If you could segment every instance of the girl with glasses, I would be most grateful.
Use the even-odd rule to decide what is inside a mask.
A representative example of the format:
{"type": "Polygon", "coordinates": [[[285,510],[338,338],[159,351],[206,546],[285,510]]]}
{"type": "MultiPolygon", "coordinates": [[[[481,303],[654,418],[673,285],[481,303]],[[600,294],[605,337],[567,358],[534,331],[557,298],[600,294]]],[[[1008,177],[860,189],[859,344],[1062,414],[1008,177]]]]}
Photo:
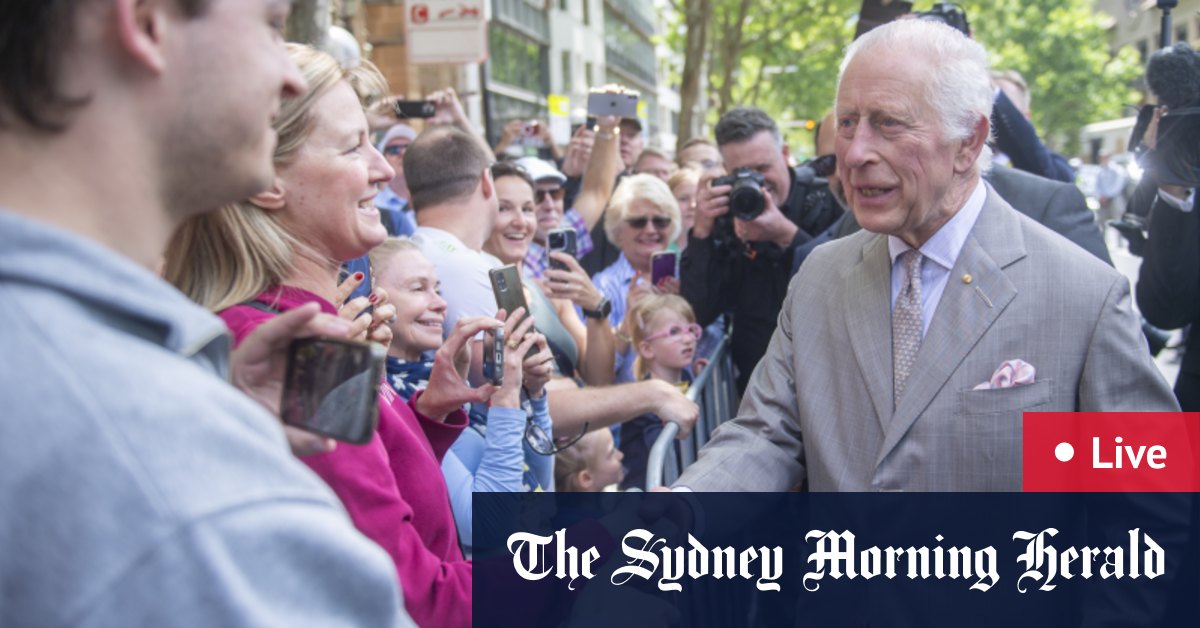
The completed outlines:
{"type": "MultiPolygon", "coordinates": [[[[646,296],[631,307],[625,321],[631,332],[631,342],[637,357],[633,364],[637,379],[659,379],[676,386],[685,394],[692,378],[690,370],[702,332],[691,307],[681,296],[670,294],[646,296]]],[[[627,474],[620,488],[644,487],[649,450],[662,431],[662,420],[652,412],[621,424],[619,442],[626,461],[627,474]]]]}

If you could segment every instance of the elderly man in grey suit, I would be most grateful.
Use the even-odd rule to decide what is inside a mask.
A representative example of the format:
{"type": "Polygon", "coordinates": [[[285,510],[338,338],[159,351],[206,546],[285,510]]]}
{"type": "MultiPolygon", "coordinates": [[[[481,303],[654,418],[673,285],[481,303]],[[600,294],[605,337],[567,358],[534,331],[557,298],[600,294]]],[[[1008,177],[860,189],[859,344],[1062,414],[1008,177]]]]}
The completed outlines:
{"type": "Polygon", "coordinates": [[[807,478],[811,490],[887,491],[992,490],[1019,491],[1022,487],[1022,413],[1026,411],[1177,411],[1171,392],[1150,359],[1132,311],[1128,281],[1109,266],[1013,209],[980,179],[990,157],[986,147],[992,103],[985,50],[950,27],[922,20],[903,20],[877,28],[852,44],[841,67],[835,108],[837,167],[850,208],[865,230],[816,248],[793,280],[768,352],[755,370],[737,419],[723,426],[676,485],[696,490],[786,490],[807,478]]]}

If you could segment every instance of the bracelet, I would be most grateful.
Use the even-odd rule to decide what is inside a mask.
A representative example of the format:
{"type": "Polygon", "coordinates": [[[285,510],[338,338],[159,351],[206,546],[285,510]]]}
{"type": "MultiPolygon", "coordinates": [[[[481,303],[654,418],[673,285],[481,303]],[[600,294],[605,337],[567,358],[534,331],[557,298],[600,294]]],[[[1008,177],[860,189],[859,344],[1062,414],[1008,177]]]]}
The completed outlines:
{"type": "Polygon", "coordinates": [[[607,132],[600,131],[598,125],[595,129],[596,137],[602,139],[614,139],[620,135],[620,127],[614,127],[611,131],[607,132]]]}

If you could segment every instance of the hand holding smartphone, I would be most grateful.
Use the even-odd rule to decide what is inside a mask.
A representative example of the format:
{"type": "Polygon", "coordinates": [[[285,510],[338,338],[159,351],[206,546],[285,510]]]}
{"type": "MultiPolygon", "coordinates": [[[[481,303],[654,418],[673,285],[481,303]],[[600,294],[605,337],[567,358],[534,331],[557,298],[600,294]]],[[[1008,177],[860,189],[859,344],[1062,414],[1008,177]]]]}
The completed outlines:
{"type": "Polygon", "coordinates": [[[505,336],[503,327],[497,327],[485,331],[482,346],[484,352],[482,362],[482,372],[484,377],[488,382],[498,386],[503,384],[505,336]]]}
{"type": "Polygon", "coordinates": [[[661,251],[651,255],[651,284],[658,287],[662,281],[667,278],[678,279],[678,257],[676,253],[672,251],[661,251]]]}
{"type": "MultiPolygon", "coordinates": [[[[509,265],[490,270],[489,275],[498,307],[510,314],[519,308],[524,308],[524,314],[521,320],[530,315],[519,272],[515,265],[509,265]]],[[[530,357],[538,352],[536,347],[531,347],[525,357],[530,357]]],[[[520,339],[511,339],[519,342],[520,339]]]]}
{"type": "Polygon", "coordinates": [[[281,404],[281,418],[285,424],[353,444],[363,444],[370,440],[376,429],[378,420],[378,388],[382,380],[386,350],[379,344],[332,338],[309,337],[295,339],[290,343],[281,404]]]}
{"type": "MultiPolygon", "coordinates": [[[[547,235],[547,246],[548,252],[563,252],[573,257],[577,257],[577,234],[574,229],[566,228],[550,230],[547,235]]],[[[563,263],[549,257],[549,264],[550,268],[560,270],[568,270],[567,266],[563,263]]]]}

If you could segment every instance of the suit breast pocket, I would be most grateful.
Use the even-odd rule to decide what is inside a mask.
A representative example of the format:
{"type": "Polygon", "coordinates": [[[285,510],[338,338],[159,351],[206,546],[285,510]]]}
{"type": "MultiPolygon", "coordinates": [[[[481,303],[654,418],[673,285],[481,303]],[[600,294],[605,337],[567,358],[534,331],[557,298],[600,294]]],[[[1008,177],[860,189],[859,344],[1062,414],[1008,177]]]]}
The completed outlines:
{"type": "Polygon", "coordinates": [[[1046,380],[1027,385],[996,389],[968,390],[962,392],[962,415],[981,415],[1030,410],[1047,403],[1051,400],[1053,391],[1053,380],[1046,380]]]}

